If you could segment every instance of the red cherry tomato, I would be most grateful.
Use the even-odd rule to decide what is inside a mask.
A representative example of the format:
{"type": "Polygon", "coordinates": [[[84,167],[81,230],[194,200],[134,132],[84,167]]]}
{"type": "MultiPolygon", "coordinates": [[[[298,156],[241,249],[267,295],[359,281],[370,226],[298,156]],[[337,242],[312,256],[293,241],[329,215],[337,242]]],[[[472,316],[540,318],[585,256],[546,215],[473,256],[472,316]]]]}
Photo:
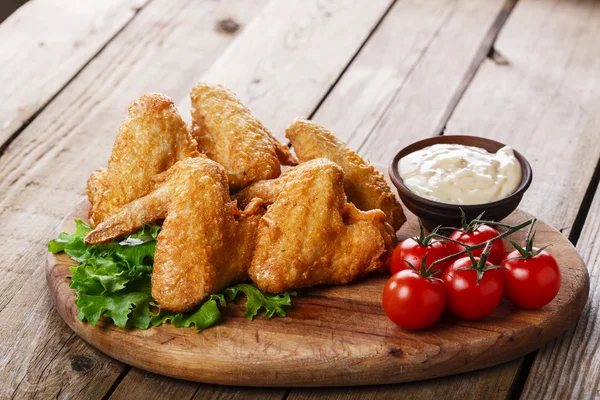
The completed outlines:
{"type": "Polygon", "coordinates": [[[520,253],[516,250],[512,252],[503,260],[501,264],[504,268],[502,272],[505,282],[505,289],[507,297],[510,301],[519,307],[527,309],[534,309],[542,307],[552,301],[559,291],[561,283],[561,275],[559,267],[554,257],[544,250],[538,253],[539,249],[533,247],[533,252],[537,254],[532,257],[523,258],[520,253]]]}
{"type": "MultiPolygon", "coordinates": [[[[501,301],[504,289],[504,284],[501,272],[497,269],[490,269],[483,272],[483,276],[478,284],[477,280],[478,276],[477,270],[463,269],[471,266],[473,261],[468,257],[462,257],[451,264],[445,271],[442,278],[446,291],[446,301],[448,309],[455,315],[460,318],[467,320],[478,320],[483,318],[495,310],[501,301]]],[[[486,266],[491,266],[492,263],[486,262],[486,266]]],[[[479,257],[474,259],[479,263],[479,257]]]]}
{"type": "Polygon", "coordinates": [[[386,284],[383,294],[383,307],[385,312],[390,319],[399,326],[403,328],[414,330],[426,328],[435,322],[441,314],[445,305],[445,294],[442,282],[438,279],[424,278],[412,269],[401,271],[393,275],[386,284]]]}
{"type": "MultiPolygon", "coordinates": [[[[422,260],[427,254],[426,265],[427,269],[433,262],[453,254],[449,249],[444,242],[433,240],[427,246],[423,246],[414,238],[408,238],[399,243],[392,255],[390,265],[390,271],[394,274],[403,270],[410,269],[410,266],[405,262],[407,261],[418,269],[421,267],[422,260]]],[[[449,260],[435,265],[433,270],[438,270],[442,271],[452,262],[449,260]]]]}
{"type": "MultiPolygon", "coordinates": [[[[470,232],[466,232],[462,229],[454,231],[449,237],[452,239],[471,246],[483,243],[500,235],[499,231],[488,225],[480,225],[470,232]]],[[[491,244],[491,250],[488,259],[488,261],[494,265],[499,265],[506,255],[506,248],[503,240],[499,240],[491,244]]],[[[447,247],[451,250],[450,254],[458,253],[465,250],[464,246],[459,245],[451,242],[447,242],[447,247]]],[[[473,251],[472,254],[477,257],[481,256],[483,249],[483,247],[473,251]]]]}

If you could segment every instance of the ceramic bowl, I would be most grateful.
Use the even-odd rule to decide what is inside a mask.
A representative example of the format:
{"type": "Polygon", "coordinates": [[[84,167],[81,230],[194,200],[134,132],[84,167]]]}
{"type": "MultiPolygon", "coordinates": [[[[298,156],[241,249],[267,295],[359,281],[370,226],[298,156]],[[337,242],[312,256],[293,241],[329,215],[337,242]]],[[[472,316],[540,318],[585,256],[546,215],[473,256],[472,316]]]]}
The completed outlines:
{"type": "Polygon", "coordinates": [[[461,227],[461,207],[469,221],[485,211],[484,219],[489,220],[499,221],[511,214],[518,206],[525,192],[529,187],[532,181],[532,170],[530,165],[523,155],[516,151],[514,153],[522,168],[522,180],[514,193],[505,198],[490,203],[471,205],[460,205],[444,203],[432,200],[419,196],[406,187],[399,173],[398,165],[401,158],[413,152],[435,144],[456,144],[479,147],[491,152],[495,152],[506,145],[499,142],[485,138],[473,136],[451,135],[444,135],[429,138],[416,142],[400,150],[393,159],[389,167],[389,175],[398,192],[403,203],[409,210],[422,220],[425,227],[430,230],[439,225],[457,227],[461,227]]]}

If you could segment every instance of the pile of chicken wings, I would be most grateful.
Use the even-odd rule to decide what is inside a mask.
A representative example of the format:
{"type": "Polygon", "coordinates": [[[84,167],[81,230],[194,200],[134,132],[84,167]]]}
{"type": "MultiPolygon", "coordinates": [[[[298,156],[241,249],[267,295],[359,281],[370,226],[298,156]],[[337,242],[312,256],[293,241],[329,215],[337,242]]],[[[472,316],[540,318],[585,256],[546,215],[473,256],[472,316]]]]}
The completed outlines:
{"type": "Polygon", "coordinates": [[[234,283],[250,279],[263,291],[276,293],[296,288],[325,284],[345,284],[364,274],[386,268],[395,242],[395,233],[405,221],[402,208],[381,173],[323,127],[311,121],[297,119],[286,130],[286,135],[294,149],[295,155],[274,137],[270,132],[231,91],[219,85],[200,83],[191,90],[192,123],[191,130],[180,116],[172,100],[161,94],[146,94],[137,99],[129,108],[129,115],[121,124],[107,167],[93,172],[88,180],[86,191],[90,202],[89,221],[94,228],[85,238],[86,244],[104,244],[137,231],[145,224],[163,223],[158,236],[152,276],[152,295],[161,308],[183,313],[194,308],[209,296],[234,283]],[[292,166],[282,173],[282,165],[292,166]]]}

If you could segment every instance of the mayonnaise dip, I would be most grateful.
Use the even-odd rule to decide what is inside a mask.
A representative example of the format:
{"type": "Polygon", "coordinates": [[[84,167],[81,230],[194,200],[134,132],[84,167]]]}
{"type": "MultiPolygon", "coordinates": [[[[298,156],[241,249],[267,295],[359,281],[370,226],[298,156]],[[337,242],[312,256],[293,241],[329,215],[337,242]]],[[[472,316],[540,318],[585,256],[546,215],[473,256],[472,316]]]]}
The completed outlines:
{"type": "Polygon", "coordinates": [[[506,197],[515,192],[521,181],[522,175],[521,167],[511,147],[506,146],[494,153],[489,153],[483,148],[453,144],[436,144],[429,147],[410,153],[401,159],[398,168],[405,185],[413,192],[423,197],[440,202],[465,205],[489,203],[506,197]]]}

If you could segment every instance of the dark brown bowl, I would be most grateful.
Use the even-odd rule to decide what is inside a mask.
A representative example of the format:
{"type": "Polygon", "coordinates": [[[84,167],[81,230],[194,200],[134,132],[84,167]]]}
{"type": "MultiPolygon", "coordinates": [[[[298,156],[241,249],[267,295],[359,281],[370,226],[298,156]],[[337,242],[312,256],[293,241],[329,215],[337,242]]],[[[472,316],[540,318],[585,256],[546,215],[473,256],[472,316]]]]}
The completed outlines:
{"type": "Polygon", "coordinates": [[[429,231],[439,225],[457,227],[461,227],[461,207],[469,221],[485,211],[484,218],[490,220],[499,221],[511,214],[518,206],[525,192],[529,187],[532,181],[532,170],[530,165],[523,155],[516,151],[514,153],[522,168],[522,181],[514,193],[503,199],[488,203],[472,205],[458,205],[439,202],[424,198],[416,194],[406,187],[398,171],[398,163],[401,158],[413,152],[435,144],[456,144],[479,147],[491,152],[495,152],[506,145],[499,142],[481,137],[457,135],[445,135],[428,138],[414,143],[406,147],[397,153],[389,167],[389,175],[399,194],[402,201],[407,208],[423,221],[424,225],[429,231]]]}

